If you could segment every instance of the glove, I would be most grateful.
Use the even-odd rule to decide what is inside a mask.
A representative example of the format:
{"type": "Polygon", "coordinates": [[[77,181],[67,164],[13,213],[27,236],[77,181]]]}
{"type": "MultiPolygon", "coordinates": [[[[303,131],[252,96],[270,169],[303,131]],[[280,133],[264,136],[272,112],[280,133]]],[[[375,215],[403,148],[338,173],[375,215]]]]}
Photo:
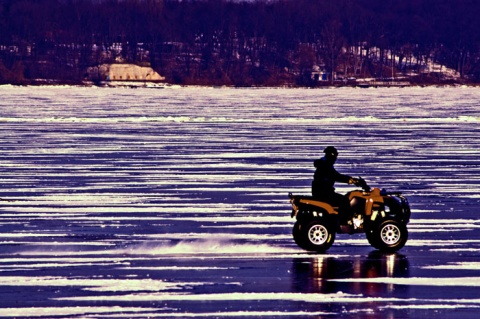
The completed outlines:
{"type": "Polygon", "coordinates": [[[353,184],[357,186],[360,186],[358,185],[360,181],[360,180],[356,178],[350,178],[349,180],[349,184],[353,184]]]}

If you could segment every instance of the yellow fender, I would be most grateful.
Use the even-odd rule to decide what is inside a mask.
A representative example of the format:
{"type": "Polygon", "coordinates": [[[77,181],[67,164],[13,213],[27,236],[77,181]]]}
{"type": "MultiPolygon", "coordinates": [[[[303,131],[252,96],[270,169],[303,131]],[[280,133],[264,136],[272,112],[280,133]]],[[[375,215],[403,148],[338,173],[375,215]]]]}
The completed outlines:
{"type": "MultiPolygon", "coordinates": [[[[384,198],[381,194],[381,190],[378,188],[374,188],[370,191],[372,192],[367,193],[360,191],[352,191],[349,195],[349,199],[351,200],[355,197],[365,198],[366,202],[365,205],[365,216],[369,216],[372,215],[371,219],[372,221],[376,219],[377,215],[377,210],[374,210],[374,204],[384,203],[384,198]],[[373,216],[372,214],[373,211],[373,216]]],[[[381,216],[382,215],[386,214],[384,212],[380,212],[381,216]]]]}
{"type": "Polygon", "coordinates": [[[306,205],[314,206],[317,207],[321,208],[329,214],[338,214],[338,212],[332,206],[325,202],[313,199],[308,199],[304,198],[299,200],[299,203],[306,205]]]}

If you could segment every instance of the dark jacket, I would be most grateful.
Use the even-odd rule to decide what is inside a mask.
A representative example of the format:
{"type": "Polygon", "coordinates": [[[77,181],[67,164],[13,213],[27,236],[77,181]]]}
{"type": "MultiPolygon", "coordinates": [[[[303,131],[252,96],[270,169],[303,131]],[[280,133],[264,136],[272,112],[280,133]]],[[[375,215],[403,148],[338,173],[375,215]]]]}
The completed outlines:
{"type": "Polygon", "coordinates": [[[334,183],[337,182],[348,183],[351,178],[350,176],[341,174],[335,170],[333,163],[329,161],[324,157],[321,158],[314,161],[314,165],[316,168],[314,175],[314,179],[312,185],[315,190],[315,193],[321,193],[326,194],[335,192],[334,183]]]}

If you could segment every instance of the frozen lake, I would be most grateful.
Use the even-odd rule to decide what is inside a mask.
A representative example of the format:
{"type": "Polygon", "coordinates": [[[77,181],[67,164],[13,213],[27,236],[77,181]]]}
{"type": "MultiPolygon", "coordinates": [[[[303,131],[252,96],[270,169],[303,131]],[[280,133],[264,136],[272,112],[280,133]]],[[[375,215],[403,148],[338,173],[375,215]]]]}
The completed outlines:
{"type": "MultiPolygon", "coordinates": [[[[34,87],[0,86],[0,186],[0,317],[157,318],[338,318],[448,318],[477,319],[480,312],[480,94],[479,88],[300,89],[118,88],[34,87]],[[326,254],[307,253],[296,246],[290,233],[293,225],[287,193],[309,194],[314,169],[312,163],[327,145],[334,145],[341,151],[336,167],[342,173],[365,178],[371,186],[403,191],[412,205],[409,242],[396,254],[381,254],[370,247],[364,235],[340,235],[326,254]]],[[[339,193],[352,189],[338,184],[339,193]]]]}

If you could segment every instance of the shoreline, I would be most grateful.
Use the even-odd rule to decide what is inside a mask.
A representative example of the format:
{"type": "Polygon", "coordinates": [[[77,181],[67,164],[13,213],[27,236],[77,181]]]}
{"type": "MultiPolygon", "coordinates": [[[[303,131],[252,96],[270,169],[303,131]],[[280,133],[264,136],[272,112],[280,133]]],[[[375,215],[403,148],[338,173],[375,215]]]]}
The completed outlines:
{"type": "Polygon", "coordinates": [[[111,88],[140,88],[161,89],[175,87],[216,88],[251,89],[260,89],[264,88],[275,89],[319,89],[342,88],[357,88],[361,89],[382,88],[408,88],[417,87],[421,88],[432,87],[468,87],[475,88],[480,87],[480,83],[474,83],[470,82],[466,83],[457,82],[451,83],[414,83],[403,81],[392,82],[378,81],[373,81],[368,83],[362,82],[342,84],[338,83],[330,84],[325,84],[310,86],[291,85],[265,86],[244,86],[222,85],[190,84],[182,84],[162,82],[149,82],[119,81],[105,82],[98,84],[89,81],[77,82],[49,80],[37,80],[39,79],[23,83],[0,83],[0,87],[4,86],[23,87],[35,87],[48,86],[53,87],[57,86],[84,87],[111,88]]]}

